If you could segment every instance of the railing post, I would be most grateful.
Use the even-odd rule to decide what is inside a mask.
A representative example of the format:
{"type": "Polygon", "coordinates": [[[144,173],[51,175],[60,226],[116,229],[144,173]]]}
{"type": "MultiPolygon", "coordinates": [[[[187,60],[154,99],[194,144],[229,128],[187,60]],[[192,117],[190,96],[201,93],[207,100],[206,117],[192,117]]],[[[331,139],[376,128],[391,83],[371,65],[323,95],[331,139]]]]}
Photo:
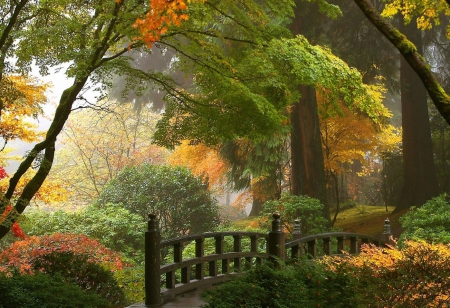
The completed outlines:
{"type": "Polygon", "coordinates": [[[161,304],[160,285],[160,267],[161,263],[160,246],[160,233],[155,214],[151,213],[148,216],[148,228],[145,234],[145,306],[153,306],[161,304]]]}
{"type": "Polygon", "coordinates": [[[281,227],[280,214],[276,212],[272,215],[273,219],[272,224],[272,229],[269,233],[268,238],[268,247],[269,259],[275,264],[279,266],[278,259],[285,260],[285,236],[283,232],[281,227]]]}
{"type": "Polygon", "coordinates": [[[301,226],[300,219],[296,218],[294,224],[294,230],[292,234],[294,240],[299,239],[303,236],[301,230],[301,226]]]}
{"type": "Polygon", "coordinates": [[[391,231],[390,221],[389,218],[386,218],[384,222],[384,229],[382,234],[385,245],[389,245],[392,244],[392,237],[393,235],[391,231]]]}

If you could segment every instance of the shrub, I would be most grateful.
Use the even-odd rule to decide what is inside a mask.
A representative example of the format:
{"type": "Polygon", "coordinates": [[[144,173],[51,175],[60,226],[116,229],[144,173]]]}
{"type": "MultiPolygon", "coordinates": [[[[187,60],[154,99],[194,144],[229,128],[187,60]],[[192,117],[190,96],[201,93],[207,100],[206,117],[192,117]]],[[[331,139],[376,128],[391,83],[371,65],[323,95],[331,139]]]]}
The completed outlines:
{"type": "Polygon", "coordinates": [[[295,219],[299,218],[301,222],[301,230],[304,235],[315,234],[327,231],[327,221],[323,216],[323,206],[318,199],[311,198],[307,196],[298,196],[286,194],[283,194],[279,200],[273,200],[265,202],[263,206],[263,211],[261,214],[262,217],[267,218],[267,223],[272,222],[272,214],[275,212],[279,212],[284,225],[289,233],[292,233],[295,219]]]}
{"type": "Polygon", "coordinates": [[[217,202],[205,188],[200,179],[194,176],[188,169],[180,167],[160,166],[148,164],[138,166],[128,167],[123,170],[112,180],[106,186],[97,202],[98,206],[102,208],[109,203],[120,203],[131,212],[141,216],[143,221],[147,221],[149,212],[155,212],[159,221],[162,238],[171,238],[190,233],[199,233],[213,230],[219,223],[219,208],[217,202]]]}
{"type": "Polygon", "coordinates": [[[355,256],[325,258],[323,262],[331,269],[338,273],[343,273],[354,278],[350,286],[356,297],[360,307],[406,307],[410,308],[439,307],[446,307],[450,299],[450,246],[442,244],[430,244],[423,242],[406,241],[402,249],[393,247],[389,248],[378,248],[374,246],[363,246],[361,255],[355,256]]]}
{"type": "Polygon", "coordinates": [[[118,271],[114,271],[114,275],[120,288],[123,290],[127,303],[134,303],[143,302],[145,299],[144,288],[145,290],[145,270],[144,266],[134,266],[132,267],[128,267],[118,271]]]}
{"type": "Polygon", "coordinates": [[[62,275],[66,282],[73,282],[85,290],[93,290],[99,295],[105,298],[113,304],[119,304],[124,302],[124,296],[115,279],[112,272],[122,268],[122,263],[117,253],[110,250],[101,245],[98,241],[91,239],[83,235],[55,234],[56,235],[37,237],[30,237],[22,241],[17,241],[0,253],[0,272],[4,272],[11,275],[12,273],[19,272],[25,275],[32,275],[39,271],[51,275],[62,275]]]}
{"type": "Polygon", "coordinates": [[[418,240],[423,240],[427,242],[440,243],[450,243],[450,205],[446,200],[447,196],[444,194],[430,200],[420,207],[413,207],[405,214],[400,218],[401,226],[405,229],[400,238],[400,244],[406,239],[417,241],[418,240]]]}
{"type": "Polygon", "coordinates": [[[59,274],[51,276],[38,272],[34,275],[22,275],[15,273],[8,277],[4,273],[0,273],[0,293],[1,295],[0,308],[40,308],[44,307],[49,308],[95,308],[112,307],[109,302],[92,291],[83,290],[74,283],[69,283],[59,274]]]}
{"type": "Polygon", "coordinates": [[[113,250],[122,252],[127,256],[134,259],[138,256],[141,260],[144,248],[144,237],[146,226],[139,215],[131,213],[120,204],[114,204],[108,203],[101,207],[94,204],[90,205],[84,209],[74,212],[69,212],[59,211],[52,213],[36,211],[26,215],[26,219],[22,226],[26,234],[31,235],[49,235],[57,233],[62,233],[83,234],[91,238],[97,239],[100,243],[113,250]]]}
{"type": "Polygon", "coordinates": [[[208,304],[202,307],[209,308],[262,307],[278,308],[303,307],[355,307],[352,298],[352,293],[346,290],[347,277],[331,271],[321,264],[314,264],[307,262],[300,262],[294,265],[288,265],[279,270],[268,264],[254,268],[246,274],[213,289],[205,291],[202,296],[208,304]]]}

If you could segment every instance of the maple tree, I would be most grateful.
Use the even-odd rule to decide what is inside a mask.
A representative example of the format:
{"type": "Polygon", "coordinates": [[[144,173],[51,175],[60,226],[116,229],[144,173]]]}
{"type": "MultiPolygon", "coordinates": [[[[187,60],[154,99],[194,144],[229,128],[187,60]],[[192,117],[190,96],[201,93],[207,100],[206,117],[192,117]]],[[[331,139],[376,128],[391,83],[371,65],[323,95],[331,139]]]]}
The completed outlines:
{"type": "Polygon", "coordinates": [[[131,166],[149,162],[156,164],[162,164],[168,152],[164,149],[152,144],[152,136],[154,128],[159,117],[156,113],[152,112],[150,106],[144,106],[139,110],[135,110],[131,104],[120,104],[110,101],[108,109],[100,110],[84,109],[74,113],[65,126],[61,138],[62,148],[56,152],[57,160],[50,175],[51,179],[57,179],[68,190],[74,192],[78,201],[83,200],[89,202],[99,197],[104,186],[112,179],[126,166],[131,166]]]}
{"type": "Polygon", "coordinates": [[[150,47],[156,42],[160,40],[162,35],[166,34],[171,26],[180,26],[182,22],[188,20],[189,16],[187,13],[188,7],[187,3],[194,2],[205,2],[205,0],[172,0],[168,1],[164,0],[153,0],[149,2],[150,10],[146,13],[145,18],[138,18],[133,26],[134,27],[139,29],[141,36],[136,38],[143,41],[150,47]]]}
{"type": "Polygon", "coordinates": [[[220,190],[221,186],[226,182],[225,175],[229,167],[225,161],[221,158],[219,151],[202,144],[192,144],[188,141],[183,141],[167,158],[168,163],[175,166],[183,166],[189,168],[195,176],[203,178],[203,182],[207,184],[210,191],[214,186],[220,190]]]}
{"type": "Polygon", "coordinates": [[[36,78],[25,76],[20,76],[10,75],[8,76],[3,76],[3,80],[7,80],[16,93],[2,98],[3,105],[0,114],[0,136],[3,140],[3,145],[0,150],[4,150],[8,142],[17,139],[27,142],[35,141],[43,135],[36,131],[37,125],[28,119],[35,118],[43,113],[42,106],[48,101],[44,93],[47,89],[48,85],[40,83],[36,78]]]}

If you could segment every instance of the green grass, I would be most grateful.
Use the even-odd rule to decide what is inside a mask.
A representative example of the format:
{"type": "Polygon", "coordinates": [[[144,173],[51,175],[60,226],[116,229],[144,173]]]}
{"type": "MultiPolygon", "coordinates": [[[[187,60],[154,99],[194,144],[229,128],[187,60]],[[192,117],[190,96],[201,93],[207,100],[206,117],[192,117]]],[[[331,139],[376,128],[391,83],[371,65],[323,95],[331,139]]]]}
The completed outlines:
{"type": "MultiPolygon", "coordinates": [[[[370,235],[373,236],[378,236],[383,232],[384,222],[385,218],[389,218],[391,225],[392,233],[393,231],[395,237],[398,237],[401,230],[399,218],[404,212],[395,214],[391,214],[395,207],[389,207],[386,213],[386,206],[371,206],[359,205],[355,208],[347,209],[339,213],[335,224],[334,229],[343,231],[370,235]]],[[[244,229],[250,226],[250,225],[256,218],[250,217],[238,220],[233,222],[233,226],[238,229],[244,229]]],[[[331,220],[335,216],[333,211],[331,214],[331,220]]]]}

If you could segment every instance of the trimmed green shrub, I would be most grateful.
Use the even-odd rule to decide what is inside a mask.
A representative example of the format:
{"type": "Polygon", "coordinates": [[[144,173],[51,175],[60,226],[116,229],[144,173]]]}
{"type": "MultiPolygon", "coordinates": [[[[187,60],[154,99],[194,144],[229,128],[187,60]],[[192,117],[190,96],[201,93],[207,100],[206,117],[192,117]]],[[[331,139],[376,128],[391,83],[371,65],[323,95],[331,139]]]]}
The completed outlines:
{"type": "Polygon", "coordinates": [[[1,297],[0,304],[0,308],[81,308],[93,308],[114,307],[109,301],[99,296],[93,291],[87,290],[83,290],[74,283],[69,283],[59,274],[51,276],[38,272],[34,275],[21,275],[16,273],[11,276],[7,277],[4,273],[0,273],[0,291],[1,297]]]}
{"type": "Polygon", "coordinates": [[[159,222],[161,233],[163,239],[178,237],[182,235],[200,233],[214,230],[214,228],[220,224],[218,203],[204,186],[200,178],[195,177],[188,169],[180,167],[160,166],[149,164],[145,164],[137,166],[126,167],[112,180],[106,186],[97,202],[99,208],[103,208],[109,203],[120,203],[132,213],[140,215],[143,221],[147,221],[149,212],[155,213],[159,222]]]}
{"type": "Polygon", "coordinates": [[[430,200],[420,207],[412,207],[409,212],[403,215],[400,219],[401,224],[405,231],[401,234],[400,241],[400,245],[406,239],[415,241],[422,240],[432,243],[450,243],[450,205],[446,200],[446,193],[430,200]]]}
{"type": "Polygon", "coordinates": [[[327,221],[323,216],[323,206],[318,199],[313,198],[306,196],[298,196],[286,194],[283,194],[279,200],[273,200],[265,202],[263,206],[263,210],[261,216],[268,219],[267,220],[268,225],[272,220],[272,214],[275,212],[279,212],[284,225],[289,233],[292,233],[295,219],[299,218],[301,222],[301,230],[304,235],[317,234],[330,230],[327,227],[327,221]]]}

